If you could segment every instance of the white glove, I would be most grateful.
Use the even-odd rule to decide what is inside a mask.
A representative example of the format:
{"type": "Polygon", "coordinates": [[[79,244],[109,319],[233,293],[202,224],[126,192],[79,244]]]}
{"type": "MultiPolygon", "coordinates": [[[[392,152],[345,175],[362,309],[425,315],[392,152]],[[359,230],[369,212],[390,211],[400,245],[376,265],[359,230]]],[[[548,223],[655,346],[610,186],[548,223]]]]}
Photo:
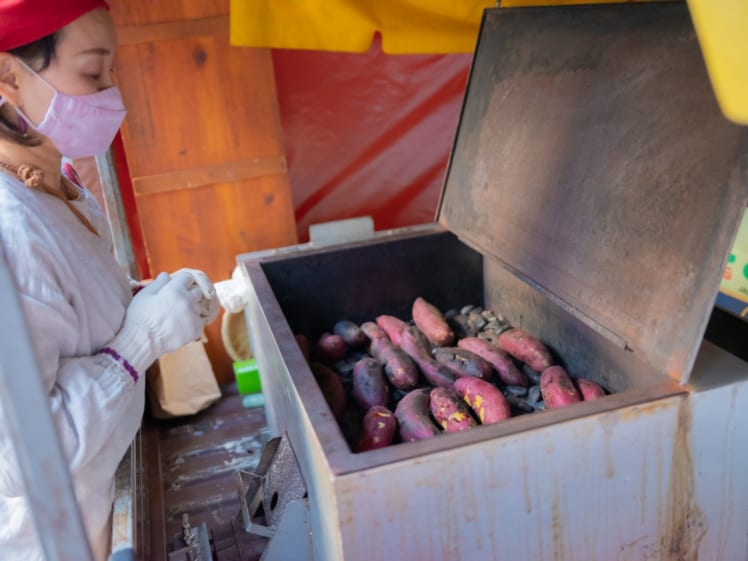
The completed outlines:
{"type": "Polygon", "coordinates": [[[238,313],[247,305],[249,298],[249,288],[246,281],[238,267],[233,271],[231,280],[220,281],[215,284],[215,289],[221,306],[229,313],[238,313]]]}
{"type": "Polygon", "coordinates": [[[124,321],[120,330],[106,346],[116,350],[137,371],[142,373],[162,354],[175,351],[190,342],[197,340],[201,335],[208,318],[202,304],[204,296],[194,274],[189,271],[179,271],[172,276],[162,273],[135,295],[127,309],[124,321]]]}
{"type": "Polygon", "coordinates": [[[172,276],[185,272],[192,275],[194,283],[200,288],[202,295],[200,302],[202,310],[201,314],[206,320],[206,324],[212,323],[217,317],[220,310],[220,303],[217,297],[216,288],[204,272],[196,269],[188,269],[184,268],[172,274],[172,276]]]}

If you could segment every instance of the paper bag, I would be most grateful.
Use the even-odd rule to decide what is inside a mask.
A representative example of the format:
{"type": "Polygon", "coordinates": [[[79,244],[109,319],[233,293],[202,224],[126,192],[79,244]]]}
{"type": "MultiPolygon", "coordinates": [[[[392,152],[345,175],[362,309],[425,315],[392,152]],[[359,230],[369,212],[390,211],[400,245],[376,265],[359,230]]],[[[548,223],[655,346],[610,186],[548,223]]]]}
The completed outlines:
{"type": "Polygon", "coordinates": [[[163,355],[147,373],[147,384],[151,414],[157,418],[167,418],[194,414],[208,407],[222,396],[202,341],[195,341],[174,352],[163,355]]]}

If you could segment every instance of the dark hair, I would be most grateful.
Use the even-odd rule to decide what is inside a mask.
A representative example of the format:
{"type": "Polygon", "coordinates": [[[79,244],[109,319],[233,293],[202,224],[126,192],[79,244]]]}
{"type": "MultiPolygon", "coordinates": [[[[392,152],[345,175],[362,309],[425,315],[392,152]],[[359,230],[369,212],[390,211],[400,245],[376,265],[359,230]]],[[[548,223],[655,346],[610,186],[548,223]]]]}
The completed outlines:
{"type": "MultiPolygon", "coordinates": [[[[60,32],[58,31],[33,42],[7,51],[22,60],[30,67],[37,72],[41,72],[49,66],[55,55],[56,47],[60,32]]],[[[34,146],[40,144],[39,140],[23,134],[16,123],[11,122],[0,114],[0,140],[8,140],[15,143],[28,146],[34,146]]]]}

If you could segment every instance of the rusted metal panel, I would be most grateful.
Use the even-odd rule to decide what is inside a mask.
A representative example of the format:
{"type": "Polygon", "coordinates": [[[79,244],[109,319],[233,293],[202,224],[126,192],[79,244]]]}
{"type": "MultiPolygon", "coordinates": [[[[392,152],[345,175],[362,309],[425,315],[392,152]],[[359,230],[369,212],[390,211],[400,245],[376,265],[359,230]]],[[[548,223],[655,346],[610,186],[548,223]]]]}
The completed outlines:
{"type": "MultiPolygon", "coordinates": [[[[433,454],[414,462],[387,465],[362,475],[352,474],[339,479],[338,491],[341,496],[345,560],[361,558],[356,552],[366,550],[371,559],[479,559],[483,560],[524,559],[552,561],[623,560],[630,561],[645,559],[625,552],[626,544],[650,535],[654,539],[658,530],[658,510],[665,504],[673,447],[671,435],[677,431],[678,404],[685,396],[658,401],[656,406],[635,407],[584,418],[495,441],[479,442],[449,453],[433,454]],[[375,540],[365,521],[355,514],[365,508],[369,522],[378,521],[375,540]],[[380,497],[375,503],[364,498],[369,494],[380,497]]],[[[672,559],[657,555],[651,559],[672,559]]]]}
{"type": "Polygon", "coordinates": [[[645,4],[487,10],[484,18],[439,211],[439,221],[471,245],[503,265],[620,346],[627,348],[657,369],[685,383],[716,295],[728,253],[748,196],[748,130],[725,120],[716,103],[685,3],[645,4]]]}
{"type": "MultiPolygon", "coordinates": [[[[428,455],[417,461],[390,464],[361,473],[349,474],[336,479],[345,559],[479,559],[486,560],[523,559],[563,561],[613,560],[724,561],[746,558],[745,544],[748,452],[740,441],[741,430],[748,422],[748,387],[745,364],[730,356],[737,383],[608,412],[493,441],[478,442],[454,451],[428,455]]],[[[726,356],[707,345],[705,366],[726,356]]],[[[709,368],[699,374],[710,375],[709,368]]]]}

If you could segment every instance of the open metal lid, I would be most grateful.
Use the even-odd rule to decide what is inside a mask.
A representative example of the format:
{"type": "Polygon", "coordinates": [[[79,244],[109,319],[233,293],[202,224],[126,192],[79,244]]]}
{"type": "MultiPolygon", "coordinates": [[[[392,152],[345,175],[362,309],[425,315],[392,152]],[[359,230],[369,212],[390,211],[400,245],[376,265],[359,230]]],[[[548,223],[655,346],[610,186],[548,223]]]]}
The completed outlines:
{"type": "Polygon", "coordinates": [[[646,3],[486,10],[438,214],[438,221],[468,243],[547,294],[586,323],[672,377],[686,383],[702,339],[731,246],[748,197],[748,130],[726,120],[719,110],[685,3],[646,3]]]}

